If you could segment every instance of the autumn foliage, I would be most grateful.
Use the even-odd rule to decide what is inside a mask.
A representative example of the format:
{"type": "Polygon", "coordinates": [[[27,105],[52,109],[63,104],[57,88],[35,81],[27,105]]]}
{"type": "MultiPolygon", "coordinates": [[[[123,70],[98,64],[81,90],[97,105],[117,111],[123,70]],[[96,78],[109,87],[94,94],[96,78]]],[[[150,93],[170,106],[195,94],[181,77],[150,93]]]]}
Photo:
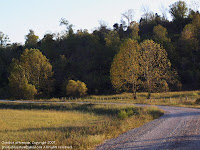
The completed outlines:
{"type": "Polygon", "coordinates": [[[86,85],[85,83],[78,80],[79,81],[70,80],[69,81],[66,87],[66,91],[67,95],[74,98],[77,97],[82,97],[87,95],[87,90],[88,90],[86,85]]]}

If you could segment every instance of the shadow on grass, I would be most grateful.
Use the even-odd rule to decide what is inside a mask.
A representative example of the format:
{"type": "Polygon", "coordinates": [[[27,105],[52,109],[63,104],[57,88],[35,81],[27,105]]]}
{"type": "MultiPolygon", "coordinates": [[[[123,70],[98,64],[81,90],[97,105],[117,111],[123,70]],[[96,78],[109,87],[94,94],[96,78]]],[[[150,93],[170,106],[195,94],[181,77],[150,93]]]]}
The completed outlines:
{"type": "Polygon", "coordinates": [[[73,103],[69,104],[54,104],[56,103],[48,104],[43,104],[25,103],[0,103],[0,109],[8,109],[25,110],[47,110],[64,111],[78,111],[82,112],[93,113],[99,115],[104,115],[117,116],[121,109],[122,110],[127,110],[131,109],[135,115],[139,115],[140,108],[135,107],[119,108],[108,108],[103,105],[100,106],[102,107],[94,107],[97,105],[93,104],[77,104],[73,103]]]}
{"type": "Polygon", "coordinates": [[[34,128],[30,128],[15,130],[6,130],[0,131],[0,133],[16,132],[26,132],[37,131],[41,132],[39,131],[53,131],[60,132],[64,132],[68,133],[74,131],[79,133],[84,132],[82,133],[90,132],[88,131],[92,128],[84,126],[79,127],[73,126],[69,126],[67,127],[48,127],[34,128]]]}

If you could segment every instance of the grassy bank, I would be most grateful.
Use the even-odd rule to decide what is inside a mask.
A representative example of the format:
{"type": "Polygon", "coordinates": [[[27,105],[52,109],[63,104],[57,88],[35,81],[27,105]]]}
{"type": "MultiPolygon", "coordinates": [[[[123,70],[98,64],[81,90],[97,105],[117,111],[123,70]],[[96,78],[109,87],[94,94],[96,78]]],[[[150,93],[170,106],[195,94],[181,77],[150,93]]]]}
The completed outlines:
{"type": "MultiPolygon", "coordinates": [[[[46,141],[55,141],[53,145],[62,146],[71,146],[75,149],[93,149],[97,145],[101,143],[106,139],[112,138],[117,136],[122,133],[130,129],[138,127],[162,115],[164,113],[156,107],[147,107],[143,108],[125,105],[121,106],[117,105],[100,105],[86,104],[82,105],[78,104],[36,104],[0,103],[0,141],[9,141],[13,142],[20,141],[28,142],[35,141],[41,142],[46,141]]],[[[34,145],[33,143],[30,144],[34,145]]]]}

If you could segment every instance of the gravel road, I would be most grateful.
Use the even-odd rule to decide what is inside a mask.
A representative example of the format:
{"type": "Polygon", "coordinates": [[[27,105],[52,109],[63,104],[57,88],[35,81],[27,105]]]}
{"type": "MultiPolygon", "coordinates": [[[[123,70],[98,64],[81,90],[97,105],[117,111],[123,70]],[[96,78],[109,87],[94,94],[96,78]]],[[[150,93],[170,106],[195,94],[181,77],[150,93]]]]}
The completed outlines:
{"type": "Polygon", "coordinates": [[[160,118],[148,123],[141,127],[129,131],[123,134],[116,138],[105,141],[105,143],[95,148],[98,150],[106,150],[117,149],[121,150],[125,149],[132,150],[185,150],[200,150],[200,109],[184,108],[178,107],[162,106],[158,107],[162,109],[167,113],[160,118]]]}

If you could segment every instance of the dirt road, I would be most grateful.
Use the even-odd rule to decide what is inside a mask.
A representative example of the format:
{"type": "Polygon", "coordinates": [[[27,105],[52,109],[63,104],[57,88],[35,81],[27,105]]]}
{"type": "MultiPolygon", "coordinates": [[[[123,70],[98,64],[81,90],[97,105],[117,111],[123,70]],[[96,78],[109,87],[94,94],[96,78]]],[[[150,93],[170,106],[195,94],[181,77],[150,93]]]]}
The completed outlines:
{"type": "Polygon", "coordinates": [[[106,150],[117,149],[122,150],[126,149],[131,150],[173,150],[177,149],[178,150],[200,150],[200,109],[184,108],[178,107],[160,106],[158,107],[162,109],[167,112],[161,117],[139,128],[131,130],[125,133],[114,139],[109,140],[95,149],[99,150],[106,150]]]}

